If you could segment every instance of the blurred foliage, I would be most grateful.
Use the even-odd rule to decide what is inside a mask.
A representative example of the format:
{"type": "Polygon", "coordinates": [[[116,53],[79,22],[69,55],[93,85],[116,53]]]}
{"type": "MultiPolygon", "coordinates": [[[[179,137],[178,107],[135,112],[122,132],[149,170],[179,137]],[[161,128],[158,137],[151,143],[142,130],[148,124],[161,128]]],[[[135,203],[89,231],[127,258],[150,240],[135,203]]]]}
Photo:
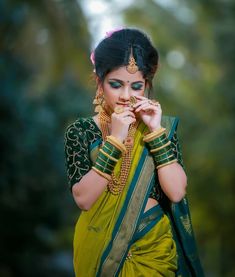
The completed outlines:
{"type": "MultiPolygon", "coordinates": [[[[26,1],[20,0],[2,1],[0,3],[0,127],[1,149],[0,184],[0,276],[6,277],[21,276],[72,276],[72,239],[77,210],[69,191],[65,173],[63,146],[63,136],[66,126],[78,116],[86,116],[92,112],[91,102],[94,88],[91,76],[92,69],[89,60],[89,50],[91,43],[86,20],[79,5],[79,1],[72,0],[26,1]]],[[[179,115],[180,121],[179,130],[189,182],[188,195],[191,205],[192,215],[200,253],[207,276],[235,276],[235,269],[233,261],[235,254],[234,224],[232,220],[235,208],[234,193],[234,117],[235,28],[235,4],[231,1],[192,0],[184,1],[137,0],[122,14],[127,25],[139,27],[149,33],[160,52],[161,64],[155,82],[155,95],[161,102],[166,114],[179,115]]]]}
{"type": "Polygon", "coordinates": [[[0,213],[1,222],[0,233],[0,276],[52,276],[73,276],[72,269],[72,235],[77,212],[68,188],[65,174],[63,136],[66,126],[78,116],[83,116],[90,111],[91,95],[87,90],[91,84],[89,63],[87,63],[89,55],[90,37],[86,26],[86,21],[77,2],[72,0],[66,1],[43,1],[0,1],[0,70],[1,90],[0,112],[1,116],[0,125],[1,142],[0,213]]]}

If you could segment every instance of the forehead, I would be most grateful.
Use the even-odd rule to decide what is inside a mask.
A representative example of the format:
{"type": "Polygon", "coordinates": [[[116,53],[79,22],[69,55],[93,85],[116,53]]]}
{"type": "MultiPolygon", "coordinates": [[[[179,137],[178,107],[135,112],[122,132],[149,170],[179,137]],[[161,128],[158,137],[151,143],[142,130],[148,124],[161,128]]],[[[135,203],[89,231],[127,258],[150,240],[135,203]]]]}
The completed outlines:
{"type": "Polygon", "coordinates": [[[120,68],[113,70],[107,74],[105,79],[118,79],[124,81],[134,82],[139,81],[144,81],[144,79],[141,71],[137,71],[136,73],[132,74],[127,71],[125,66],[121,67],[118,67],[120,68]]]}

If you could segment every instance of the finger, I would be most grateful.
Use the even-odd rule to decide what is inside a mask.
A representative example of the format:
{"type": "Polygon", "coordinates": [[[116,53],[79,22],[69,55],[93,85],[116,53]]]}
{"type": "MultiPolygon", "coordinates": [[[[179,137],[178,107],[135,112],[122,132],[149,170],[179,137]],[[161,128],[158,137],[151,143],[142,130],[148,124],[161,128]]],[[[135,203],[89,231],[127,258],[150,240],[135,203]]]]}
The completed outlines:
{"type": "Polygon", "coordinates": [[[151,113],[149,112],[153,113],[151,112],[158,113],[158,109],[155,107],[153,107],[149,106],[151,107],[146,107],[142,109],[141,110],[140,112],[144,111],[143,112],[151,113]]]}
{"type": "Polygon", "coordinates": [[[131,124],[135,122],[136,122],[136,118],[128,117],[127,116],[126,123],[126,124],[130,125],[131,124]]]}
{"type": "Polygon", "coordinates": [[[131,107],[116,106],[114,109],[114,113],[119,114],[124,112],[125,111],[131,111],[135,110],[131,107]]]}
{"type": "Polygon", "coordinates": [[[134,117],[135,117],[135,114],[131,111],[125,111],[117,116],[120,118],[125,117],[129,116],[134,117]]]}
{"type": "Polygon", "coordinates": [[[145,103],[148,103],[149,100],[148,99],[144,99],[139,101],[134,105],[133,106],[134,110],[135,109],[139,107],[141,105],[145,103]]]}
{"type": "Polygon", "coordinates": [[[151,106],[148,102],[143,102],[145,103],[142,103],[139,107],[135,109],[135,112],[138,112],[147,107],[148,108],[152,107],[151,106]]]}
{"type": "Polygon", "coordinates": [[[140,100],[149,99],[147,97],[143,96],[134,96],[137,97],[135,98],[140,100]]]}
{"type": "Polygon", "coordinates": [[[154,100],[149,100],[146,102],[145,100],[143,103],[147,103],[143,105],[142,103],[142,108],[143,107],[146,107],[148,105],[151,107],[155,107],[159,109],[161,109],[161,107],[160,103],[154,100]]]}

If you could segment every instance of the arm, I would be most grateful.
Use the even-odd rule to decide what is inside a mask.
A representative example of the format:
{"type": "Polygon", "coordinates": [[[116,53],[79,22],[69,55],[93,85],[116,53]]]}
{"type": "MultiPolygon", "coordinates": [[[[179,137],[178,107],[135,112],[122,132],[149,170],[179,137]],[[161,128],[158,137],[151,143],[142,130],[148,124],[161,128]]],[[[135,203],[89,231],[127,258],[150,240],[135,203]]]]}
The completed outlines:
{"type": "MultiPolygon", "coordinates": [[[[79,119],[68,127],[65,133],[65,153],[67,170],[67,174],[69,182],[70,187],[75,201],[79,208],[83,210],[88,210],[101,194],[105,189],[108,181],[104,178],[91,169],[92,165],[89,154],[89,144],[87,136],[85,130],[88,129],[92,130],[92,126],[90,125],[90,121],[79,119]]],[[[92,137],[93,140],[99,139],[95,135],[95,134],[92,137]]]]}
{"type": "Polygon", "coordinates": [[[167,166],[158,169],[158,178],[162,189],[169,199],[173,202],[178,202],[185,196],[187,184],[187,177],[184,170],[182,155],[181,148],[178,139],[176,131],[175,131],[171,141],[174,154],[177,159],[178,162],[176,162],[167,166]]]}
{"type": "MultiPolygon", "coordinates": [[[[99,174],[91,168],[91,162],[89,158],[88,148],[88,144],[86,140],[86,136],[84,132],[84,128],[80,126],[75,128],[74,129],[72,125],[67,131],[65,137],[65,145],[69,180],[72,188],[72,193],[75,201],[78,206],[83,210],[89,210],[96,201],[107,187],[108,180],[99,174]],[[78,135],[79,132],[82,135],[78,135]]],[[[127,108],[125,112],[118,115],[114,113],[112,116],[111,129],[111,135],[117,138],[121,142],[126,138],[130,124],[134,122],[135,120],[132,113],[127,108]],[[126,117],[126,115],[131,115],[130,117],[126,117]]]]}
{"type": "Polygon", "coordinates": [[[108,183],[108,180],[101,176],[92,169],[88,172],[88,173],[83,176],[81,180],[73,185],[72,190],[73,197],[76,203],[80,209],[85,210],[89,210],[92,206],[97,200],[106,188],[108,183]]]}
{"type": "Polygon", "coordinates": [[[182,167],[179,163],[175,162],[173,163],[158,169],[158,176],[161,187],[163,191],[172,202],[178,202],[185,196],[187,183],[187,178],[183,168],[182,167]]]}
{"type": "MultiPolygon", "coordinates": [[[[158,177],[160,185],[163,191],[169,199],[173,202],[179,202],[184,196],[186,192],[187,178],[183,168],[178,157],[178,163],[177,160],[171,163],[157,169],[158,177]]],[[[157,130],[161,130],[161,121],[162,113],[161,106],[158,102],[157,104],[150,101],[144,97],[136,97],[140,100],[134,107],[136,108],[135,112],[139,113],[141,117],[144,122],[149,128],[149,129],[152,134],[157,130]]],[[[176,155],[174,156],[178,156],[180,150],[177,146],[178,140],[175,132],[173,139],[173,141],[176,140],[174,143],[172,141],[172,148],[176,155]]],[[[153,153],[156,164],[158,159],[157,152],[153,153]]],[[[147,140],[150,142],[154,137],[151,138],[151,134],[147,140]]],[[[156,144],[153,148],[157,148],[156,144]]]]}

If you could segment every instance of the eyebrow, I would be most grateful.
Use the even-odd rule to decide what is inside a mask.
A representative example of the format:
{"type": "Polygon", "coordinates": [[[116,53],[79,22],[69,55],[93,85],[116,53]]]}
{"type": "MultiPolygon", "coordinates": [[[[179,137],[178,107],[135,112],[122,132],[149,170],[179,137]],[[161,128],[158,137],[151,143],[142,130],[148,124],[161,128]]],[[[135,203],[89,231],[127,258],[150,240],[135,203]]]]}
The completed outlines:
{"type": "MultiPolygon", "coordinates": [[[[116,81],[121,83],[122,84],[126,83],[125,82],[119,79],[114,78],[111,78],[107,81],[116,81]]],[[[144,84],[144,81],[140,81],[142,80],[138,81],[132,82],[130,83],[133,84],[139,83],[144,84]]]]}

